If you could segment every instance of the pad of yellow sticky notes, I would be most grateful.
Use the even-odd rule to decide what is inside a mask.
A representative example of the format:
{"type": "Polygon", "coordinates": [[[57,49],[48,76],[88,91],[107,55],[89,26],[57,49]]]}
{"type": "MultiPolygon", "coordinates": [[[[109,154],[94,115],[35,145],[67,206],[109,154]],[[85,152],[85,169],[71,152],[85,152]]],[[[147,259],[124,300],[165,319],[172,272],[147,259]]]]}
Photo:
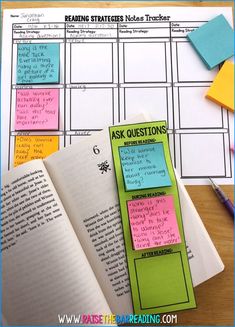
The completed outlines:
{"type": "Polygon", "coordinates": [[[28,161],[35,159],[42,159],[48,156],[59,149],[59,137],[57,136],[16,136],[15,140],[14,163],[14,167],[15,167],[28,161]]]}
{"type": "Polygon", "coordinates": [[[207,98],[222,106],[222,107],[234,112],[234,65],[231,61],[226,61],[216,76],[216,77],[208,91],[206,95],[206,99],[207,98]]]}

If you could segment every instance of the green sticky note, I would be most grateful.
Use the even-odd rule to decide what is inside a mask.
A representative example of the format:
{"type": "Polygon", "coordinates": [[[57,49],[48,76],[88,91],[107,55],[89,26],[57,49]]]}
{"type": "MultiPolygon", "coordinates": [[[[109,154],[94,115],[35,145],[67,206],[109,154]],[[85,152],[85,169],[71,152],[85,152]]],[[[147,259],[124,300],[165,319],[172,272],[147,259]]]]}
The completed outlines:
{"type": "Polygon", "coordinates": [[[132,146],[125,146],[119,148],[119,152],[122,165],[122,169],[124,177],[126,189],[129,190],[133,190],[150,188],[166,186],[170,186],[171,184],[165,159],[163,145],[162,143],[155,143],[153,144],[148,144],[132,146]]]}
{"type": "Polygon", "coordinates": [[[139,287],[140,305],[142,309],[147,309],[155,307],[159,307],[185,303],[189,301],[189,298],[187,292],[187,286],[185,282],[183,265],[182,265],[180,252],[175,252],[162,255],[145,258],[136,259],[135,264],[137,279],[139,287]]]}
{"type": "Polygon", "coordinates": [[[17,84],[42,84],[59,83],[59,71],[60,51],[60,47],[59,43],[36,43],[32,44],[17,44],[17,84]]]}
{"type": "Polygon", "coordinates": [[[187,37],[206,65],[210,69],[212,69],[219,64],[225,60],[233,56],[234,52],[234,42],[233,44],[234,36],[233,29],[222,14],[221,14],[187,35],[187,37]]]}
{"type": "Polygon", "coordinates": [[[196,306],[184,235],[178,189],[170,154],[167,134],[166,121],[143,123],[110,127],[110,137],[119,196],[122,224],[128,265],[132,299],[135,314],[155,314],[193,308],[196,306]],[[136,189],[127,189],[132,184],[127,181],[129,173],[137,174],[141,169],[153,175],[153,181],[149,180],[136,189]],[[159,157],[161,162],[159,169],[164,167],[170,182],[170,186],[165,180],[161,187],[157,187],[156,168],[146,168],[145,162],[151,166],[159,164],[159,157]]]}

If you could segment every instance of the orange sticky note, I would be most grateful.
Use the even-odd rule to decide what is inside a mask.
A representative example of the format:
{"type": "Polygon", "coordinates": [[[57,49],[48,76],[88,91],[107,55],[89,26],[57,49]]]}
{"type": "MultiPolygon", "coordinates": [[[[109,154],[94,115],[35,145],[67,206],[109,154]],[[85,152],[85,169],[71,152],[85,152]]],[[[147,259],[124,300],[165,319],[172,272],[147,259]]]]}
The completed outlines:
{"type": "Polygon", "coordinates": [[[205,97],[211,100],[225,108],[233,112],[234,112],[234,65],[231,61],[226,61],[216,76],[216,77],[208,91],[205,97]]]}
{"type": "Polygon", "coordinates": [[[15,141],[14,164],[15,167],[28,161],[35,159],[42,159],[48,156],[59,149],[59,137],[57,136],[16,136],[15,141]]]}

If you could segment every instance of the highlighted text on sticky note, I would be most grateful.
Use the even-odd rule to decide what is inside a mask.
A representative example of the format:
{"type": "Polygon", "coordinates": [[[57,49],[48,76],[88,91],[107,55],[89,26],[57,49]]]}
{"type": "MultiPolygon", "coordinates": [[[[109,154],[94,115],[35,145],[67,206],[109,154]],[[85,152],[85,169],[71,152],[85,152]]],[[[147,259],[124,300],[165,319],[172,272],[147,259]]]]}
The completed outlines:
{"type": "Polygon", "coordinates": [[[28,161],[35,159],[42,159],[48,156],[59,149],[59,137],[57,136],[16,136],[15,141],[14,164],[15,167],[28,161]]]}
{"type": "Polygon", "coordinates": [[[152,143],[154,144],[149,144],[129,146],[125,146],[119,147],[119,152],[124,179],[125,185],[127,191],[134,190],[150,188],[170,186],[171,182],[168,171],[165,159],[163,144],[161,143],[152,143]]]}
{"type": "Polygon", "coordinates": [[[16,103],[15,126],[15,130],[54,130],[58,129],[58,117],[59,95],[59,89],[18,89],[16,93],[16,103]]]}
{"type": "Polygon", "coordinates": [[[174,200],[172,195],[165,196],[161,196],[127,201],[128,212],[134,249],[137,250],[170,245],[181,243],[181,240],[174,205],[174,200]]]}
{"type": "Polygon", "coordinates": [[[60,51],[60,47],[59,43],[36,43],[32,44],[17,44],[17,84],[26,84],[55,83],[59,83],[59,71],[60,51]]]}

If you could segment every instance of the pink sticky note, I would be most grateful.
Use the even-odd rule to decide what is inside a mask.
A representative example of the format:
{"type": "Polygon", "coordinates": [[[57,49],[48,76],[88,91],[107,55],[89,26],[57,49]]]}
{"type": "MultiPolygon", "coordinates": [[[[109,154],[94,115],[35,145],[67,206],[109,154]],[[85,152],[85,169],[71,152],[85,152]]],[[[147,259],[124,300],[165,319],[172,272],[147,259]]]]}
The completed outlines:
{"type": "Polygon", "coordinates": [[[168,196],[163,196],[133,200],[127,202],[129,216],[132,236],[134,247],[135,250],[164,246],[181,243],[181,238],[179,232],[175,210],[174,205],[174,200],[172,195],[166,195],[168,196]]]}
{"type": "Polygon", "coordinates": [[[54,130],[58,129],[58,121],[59,93],[59,89],[17,89],[16,96],[15,128],[15,130],[54,130]]]}

